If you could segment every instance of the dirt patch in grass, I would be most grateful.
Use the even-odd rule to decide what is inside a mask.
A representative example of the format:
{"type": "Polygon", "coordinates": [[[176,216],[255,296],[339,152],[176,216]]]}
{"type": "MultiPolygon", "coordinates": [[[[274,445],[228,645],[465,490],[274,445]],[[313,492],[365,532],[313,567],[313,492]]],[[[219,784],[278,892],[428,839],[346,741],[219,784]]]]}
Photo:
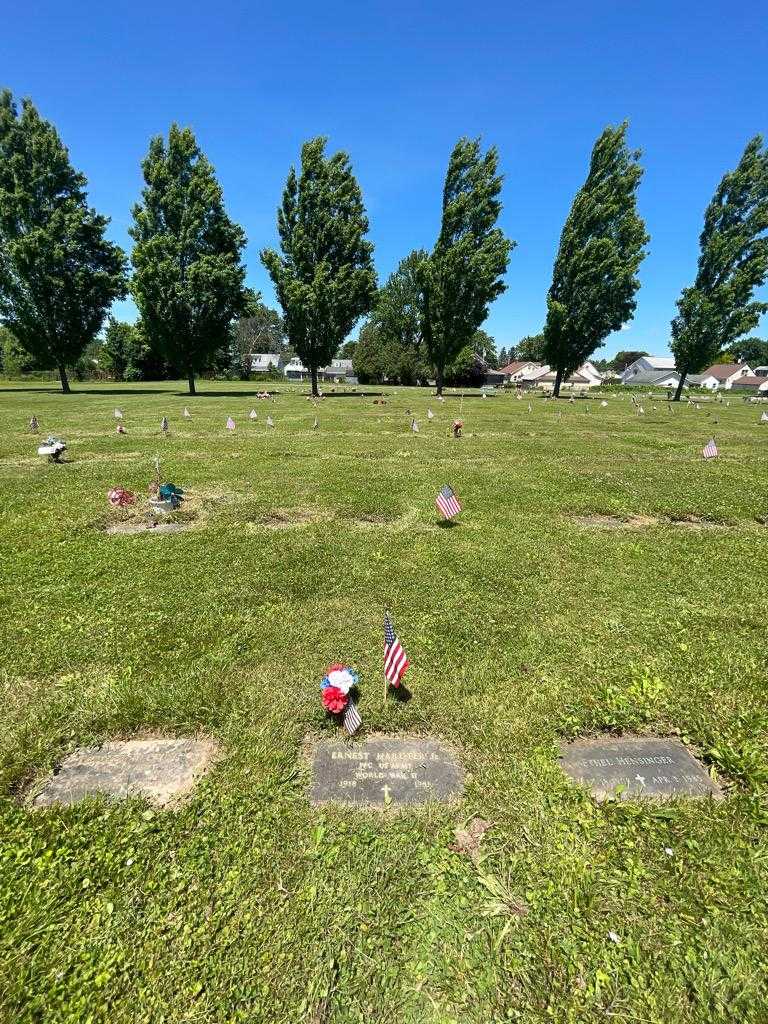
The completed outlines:
{"type": "Polygon", "coordinates": [[[659,520],[653,517],[641,515],[622,516],[594,513],[585,515],[574,516],[573,520],[577,525],[601,529],[638,529],[658,524],[659,520]]]}
{"type": "Polygon", "coordinates": [[[328,519],[329,517],[315,509],[297,508],[290,509],[277,509],[258,515],[251,520],[250,525],[252,526],[270,529],[288,529],[311,525],[328,519]]]}
{"type": "Polygon", "coordinates": [[[680,527],[698,530],[709,529],[719,529],[728,526],[724,522],[703,516],[689,515],[668,515],[664,516],[630,515],[621,516],[610,514],[595,513],[584,515],[578,515],[571,518],[578,525],[590,528],[611,530],[612,529],[640,529],[654,526],[673,527],[680,527]]]}
{"type": "Polygon", "coordinates": [[[665,522],[669,525],[694,529],[718,529],[723,528],[728,525],[721,521],[709,518],[692,515],[674,515],[667,518],[665,522]]]}
{"type": "Polygon", "coordinates": [[[192,525],[189,521],[184,522],[174,521],[165,522],[161,521],[155,524],[147,521],[131,520],[123,522],[111,523],[105,526],[104,532],[109,535],[132,535],[144,533],[161,534],[176,533],[188,528],[192,525]]]}

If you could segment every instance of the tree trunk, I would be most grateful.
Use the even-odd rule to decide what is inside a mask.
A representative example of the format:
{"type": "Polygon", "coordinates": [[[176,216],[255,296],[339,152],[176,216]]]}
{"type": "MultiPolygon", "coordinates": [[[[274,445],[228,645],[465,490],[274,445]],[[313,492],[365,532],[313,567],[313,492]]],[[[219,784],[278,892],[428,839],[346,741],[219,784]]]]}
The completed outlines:
{"type": "Polygon", "coordinates": [[[66,369],[63,363],[59,363],[57,366],[60,377],[62,389],[62,393],[68,394],[72,392],[69,383],[66,369]]]}
{"type": "Polygon", "coordinates": [[[678,402],[680,401],[681,396],[686,377],[687,377],[687,371],[681,373],[679,382],[674,396],[673,401],[678,402]]]}
{"type": "Polygon", "coordinates": [[[553,397],[559,398],[560,394],[560,390],[563,377],[563,372],[561,368],[558,368],[556,372],[556,378],[554,383],[553,392],[553,397]]]}
{"type": "Polygon", "coordinates": [[[317,378],[317,366],[310,366],[311,382],[311,393],[313,397],[319,397],[318,385],[317,378]]]}
{"type": "Polygon", "coordinates": [[[190,369],[188,372],[188,376],[189,394],[195,396],[196,392],[194,370],[190,369]]]}
{"type": "Polygon", "coordinates": [[[437,396],[441,396],[443,391],[443,366],[436,366],[436,392],[437,396]]]}

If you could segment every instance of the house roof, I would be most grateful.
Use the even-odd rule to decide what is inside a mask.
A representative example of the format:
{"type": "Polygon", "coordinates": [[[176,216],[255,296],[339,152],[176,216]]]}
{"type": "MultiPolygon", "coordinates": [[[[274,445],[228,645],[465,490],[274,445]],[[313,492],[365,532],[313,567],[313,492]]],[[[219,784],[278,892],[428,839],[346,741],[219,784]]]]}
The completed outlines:
{"type": "Polygon", "coordinates": [[[659,371],[654,370],[648,371],[641,371],[629,377],[625,382],[626,384],[653,385],[672,378],[679,382],[679,375],[675,369],[671,370],[659,371]]]}
{"type": "Polygon", "coordinates": [[[711,366],[703,372],[703,377],[713,376],[719,381],[725,381],[737,373],[749,368],[742,364],[715,364],[711,366]]]}
{"type": "Polygon", "coordinates": [[[732,387],[740,387],[757,388],[761,386],[765,386],[768,381],[766,377],[764,377],[753,375],[746,375],[739,378],[733,382],[732,387]]]}
{"type": "MultiPolygon", "coordinates": [[[[564,384],[569,384],[592,383],[594,379],[577,371],[562,380],[564,384]]],[[[552,383],[556,380],[556,373],[551,370],[536,378],[537,382],[552,383]]]]}
{"type": "Polygon", "coordinates": [[[675,370],[675,357],[663,357],[647,355],[639,358],[636,362],[644,361],[654,370],[675,370]]]}
{"type": "Polygon", "coordinates": [[[542,364],[532,360],[526,360],[524,361],[514,361],[499,369],[499,372],[507,375],[511,375],[518,372],[526,367],[540,368],[542,364]]]}

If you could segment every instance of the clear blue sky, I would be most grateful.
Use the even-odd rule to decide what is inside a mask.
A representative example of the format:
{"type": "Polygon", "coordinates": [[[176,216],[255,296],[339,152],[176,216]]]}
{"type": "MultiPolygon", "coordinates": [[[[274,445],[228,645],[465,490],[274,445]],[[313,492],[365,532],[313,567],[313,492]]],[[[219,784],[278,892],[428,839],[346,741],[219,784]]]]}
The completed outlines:
{"type": "MultiPolygon", "coordinates": [[[[0,83],[33,99],[44,116],[56,124],[77,166],[88,176],[92,204],[111,217],[110,236],[129,250],[130,209],[141,188],[140,163],[151,135],[166,131],[172,120],[191,126],[218,173],[230,213],[246,229],[248,278],[270,304],[274,295],[258,257],[260,247],[276,243],[275,214],[288,166],[297,160],[302,140],[322,133],[350,154],[366,200],[381,282],[412,248],[432,246],[438,228],[442,183],[450,148],[460,135],[479,135],[499,148],[505,178],[503,228],[519,243],[510,260],[507,291],[495,304],[486,325],[501,348],[541,328],[558,237],[574,193],[586,174],[591,143],[606,124],[629,119],[631,144],[642,149],[645,174],[638,201],[652,238],[643,268],[637,315],[629,329],[610,338],[597,357],[630,347],[665,353],[676,297],[695,272],[703,210],[723,172],[734,166],[749,136],[768,133],[768,36],[764,3],[623,2],[509,3],[404,2],[244,3],[114,2],[28,2],[5,17],[0,44],[0,83]]],[[[132,320],[135,310],[126,302],[115,311],[132,320]]]]}

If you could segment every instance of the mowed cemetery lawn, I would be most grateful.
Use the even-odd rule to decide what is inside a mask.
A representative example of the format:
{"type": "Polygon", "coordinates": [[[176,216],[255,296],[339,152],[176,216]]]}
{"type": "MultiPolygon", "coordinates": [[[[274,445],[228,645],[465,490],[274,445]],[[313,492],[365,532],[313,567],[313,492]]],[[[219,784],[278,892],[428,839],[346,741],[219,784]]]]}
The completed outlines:
{"type": "Polygon", "coordinates": [[[463,400],[464,438],[449,437],[461,400],[435,401],[426,390],[385,388],[386,406],[366,397],[328,397],[315,410],[296,386],[269,403],[252,397],[257,385],[203,382],[198,397],[185,396],[182,384],[79,386],[68,398],[50,387],[5,387],[0,394],[0,652],[0,1020],[16,1023],[233,1022],[484,1024],[491,1022],[759,1022],[768,1019],[767,687],[768,429],[755,405],[703,403],[700,411],[646,399],[639,418],[628,397],[555,402],[501,395],[463,400]],[[463,801],[409,809],[362,810],[309,804],[307,743],[340,732],[320,707],[319,681],[335,660],[360,671],[362,736],[377,733],[438,736],[458,749],[467,776],[463,801]],[[27,795],[75,746],[146,735],[214,737],[221,756],[180,810],[159,811],[140,799],[31,811],[27,795]],[[716,774],[727,794],[723,801],[595,802],[558,767],[560,740],[603,731],[681,736],[716,774]],[[158,453],[164,478],[189,491],[180,517],[190,528],[172,535],[107,536],[107,490],[118,484],[145,494],[158,453]],[[409,658],[409,703],[382,698],[382,617],[388,606],[409,658]],[[475,859],[455,848],[455,829],[477,816],[491,823],[475,859]],[[448,482],[465,506],[457,526],[440,527],[433,499],[448,482]],[[53,466],[35,454],[48,432],[68,440],[67,464],[53,466]],[[633,525],[580,522],[586,516],[642,517],[633,525]],[[705,462],[700,449],[714,434],[721,457],[705,462]],[[127,436],[115,434],[114,407],[123,409],[127,436]],[[38,438],[26,430],[33,412],[41,422],[38,438]]]}

